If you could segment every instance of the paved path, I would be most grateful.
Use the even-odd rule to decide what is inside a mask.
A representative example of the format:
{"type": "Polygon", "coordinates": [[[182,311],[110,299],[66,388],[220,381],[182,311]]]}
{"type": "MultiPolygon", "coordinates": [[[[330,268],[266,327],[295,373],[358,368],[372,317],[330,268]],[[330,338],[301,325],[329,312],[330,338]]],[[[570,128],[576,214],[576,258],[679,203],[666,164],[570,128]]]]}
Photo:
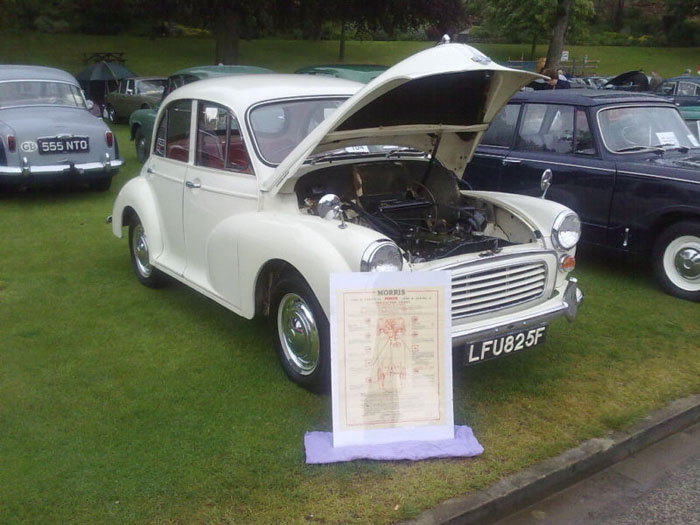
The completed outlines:
{"type": "Polygon", "coordinates": [[[683,431],[672,435],[657,443],[579,483],[540,502],[497,522],[497,525],[563,525],[567,524],[586,525],[658,525],[700,525],[700,422],[683,431]]]}

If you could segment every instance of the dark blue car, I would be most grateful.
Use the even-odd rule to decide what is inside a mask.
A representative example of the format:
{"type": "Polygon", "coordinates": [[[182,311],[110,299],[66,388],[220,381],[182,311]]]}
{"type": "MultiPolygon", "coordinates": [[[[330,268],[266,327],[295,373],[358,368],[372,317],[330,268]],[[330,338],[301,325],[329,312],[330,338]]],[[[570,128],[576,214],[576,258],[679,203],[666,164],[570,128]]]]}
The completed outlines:
{"type": "Polygon", "coordinates": [[[657,96],[635,93],[584,89],[524,92],[517,93],[494,118],[467,168],[465,178],[474,189],[503,191],[540,196],[546,189],[546,198],[562,203],[579,213],[582,223],[582,242],[650,256],[660,284],[670,294],[700,302],[700,143],[687,127],[674,104],[657,96]]]}

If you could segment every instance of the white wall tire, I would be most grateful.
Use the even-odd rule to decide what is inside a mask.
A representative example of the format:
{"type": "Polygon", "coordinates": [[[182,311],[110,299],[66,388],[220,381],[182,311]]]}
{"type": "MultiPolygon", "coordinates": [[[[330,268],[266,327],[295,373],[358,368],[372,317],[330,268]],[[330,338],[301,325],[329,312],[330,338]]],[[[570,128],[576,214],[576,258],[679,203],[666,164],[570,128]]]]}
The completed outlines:
{"type": "Polygon", "coordinates": [[[672,295],[692,301],[700,302],[700,222],[685,221],[673,225],[662,232],[657,241],[654,252],[654,265],[657,278],[666,292],[672,295]]]}

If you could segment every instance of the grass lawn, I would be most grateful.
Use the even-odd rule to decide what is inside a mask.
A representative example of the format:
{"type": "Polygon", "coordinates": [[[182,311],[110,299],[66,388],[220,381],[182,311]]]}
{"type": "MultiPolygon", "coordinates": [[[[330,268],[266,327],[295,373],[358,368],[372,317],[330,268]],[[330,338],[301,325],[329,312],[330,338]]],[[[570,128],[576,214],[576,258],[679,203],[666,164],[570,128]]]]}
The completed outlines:
{"type": "MultiPolygon", "coordinates": [[[[576,274],[587,297],[576,323],[553,322],[545,345],[516,355],[454,372],[455,421],[472,427],[486,450],[479,458],[416,462],[358,462],[327,466],[304,465],[303,432],[331,429],[330,398],[310,394],[288,381],[277,362],[265,323],[246,321],[181,285],[155,291],[138,284],[129,263],[127,241],[115,239],[105,221],[120,186],[139,171],[126,126],[114,126],[126,164],[106,194],[84,190],[36,191],[0,195],[0,523],[24,522],[123,523],[154,522],[386,522],[411,517],[447,498],[484,487],[506,475],[610,429],[620,429],[672,399],[700,392],[700,367],[698,305],[662,294],[644,266],[590,254],[580,258],[576,274]]],[[[205,60],[207,41],[197,41],[157,60],[164,73],[205,60]]],[[[12,59],[61,65],[61,49],[31,48],[43,36],[29,34],[26,54],[12,59]]],[[[86,51],[118,47],[139,65],[150,60],[130,44],[96,39],[85,45],[86,51]]],[[[77,39],[62,51],[78,52],[77,39]]],[[[273,60],[274,41],[264,55],[273,60]]],[[[391,56],[407,52],[397,44],[391,56]]],[[[247,57],[256,44],[243,47],[247,57]]],[[[61,42],[79,38],[62,35],[61,42]]]]}
{"type": "MultiPolygon", "coordinates": [[[[194,38],[163,38],[151,39],[143,37],[71,35],[55,35],[36,33],[8,33],[2,35],[3,44],[0,48],[0,63],[25,63],[55,66],[76,74],[84,67],[81,56],[84,52],[107,51],[124,51],[128,67],[140,75],[167,75],[181,68],[211,63],[214,59],[214,43],[212,39],[194,38]]],[[[599,74],[610,75],[629,70],[642,68],[648,73],[654,70],[666,77],[680,75],[688,67],[694,72],[700,62],[698,48],[603,47],[566,46],[572,58],[581,59],[585,54],[592,60],[600,60],[599,74]]],[[[315,42],[266,39],[240,42],[241,63],[267,67],[280,72],[292,72],[303,66],[337,62],[338,41],[321,41],[315,42]]],[[[346,50],[346,63],[371,63],[391,65],[416,52],[432,46],[433,42],[395,42],[349,41],[346,50]]],[[[531,46],[516,44],[474,44],[482,51],[498,62],[529,56],[531,46]]],[[[537,48],[536,57],[546,56],[547,47],[541,44],[537,48]]]]}

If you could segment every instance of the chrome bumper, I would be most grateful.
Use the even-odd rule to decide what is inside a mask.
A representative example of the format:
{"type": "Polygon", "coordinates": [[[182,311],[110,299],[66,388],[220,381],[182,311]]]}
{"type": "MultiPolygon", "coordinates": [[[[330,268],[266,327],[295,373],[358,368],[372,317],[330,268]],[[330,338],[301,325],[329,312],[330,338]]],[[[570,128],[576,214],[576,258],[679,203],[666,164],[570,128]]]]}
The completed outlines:
{"type": "Polygon", "coordinates": [[[565,317],[572,322],[576,317],[579,305],[583,302],[584,296],[578,287],[578,282],[576,278],[570,278],[562,297],[558,295],[543,304],[532,313],[525,317],[518,317],[517,320],[507,321],[485,326],[481,325],[452,328],[452,348],[462,347],[467,343],[491,339],[507,333],[533,327],[560,317],[565,317]]]}
{"type": "Polygon", "coordinates": [[[16,167],[0,166],[0,175],[18,176],[67,175],[73,173],[82,174],[99,173],[109,172],[117,169],[125,163],[122,158],[108,161],[73,164],[43,165],[28,165],[20,167],[16,167]]]}

